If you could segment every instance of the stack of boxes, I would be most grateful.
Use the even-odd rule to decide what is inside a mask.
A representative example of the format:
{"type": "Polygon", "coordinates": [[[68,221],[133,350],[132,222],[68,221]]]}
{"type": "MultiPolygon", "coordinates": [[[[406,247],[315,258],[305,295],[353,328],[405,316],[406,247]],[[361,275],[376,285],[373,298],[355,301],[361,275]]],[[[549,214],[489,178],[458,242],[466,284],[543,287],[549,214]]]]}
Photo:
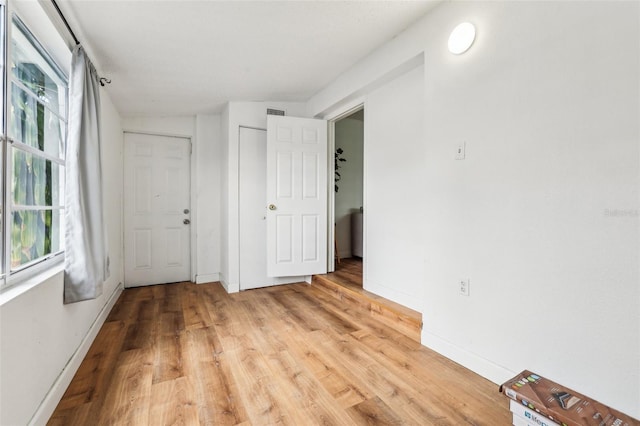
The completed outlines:
{"type": "Polygon", "coordinates": [[[513,426],[640,426],[640,422],[603,404],[531,372],[526,370],[500,386],[500,390],[511,399],[510,408],[513,414],[513,426]]]}

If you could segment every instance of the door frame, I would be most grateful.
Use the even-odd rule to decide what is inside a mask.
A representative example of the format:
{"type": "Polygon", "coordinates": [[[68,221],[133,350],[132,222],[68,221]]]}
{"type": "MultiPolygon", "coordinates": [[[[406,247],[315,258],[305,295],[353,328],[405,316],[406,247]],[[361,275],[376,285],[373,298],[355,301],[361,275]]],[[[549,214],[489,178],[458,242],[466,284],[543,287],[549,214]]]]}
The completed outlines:
{"type": "MultiPolygon", "coordinates": [[[[367,136],[365,99],[359,98],[334,110],[329,113],[325,114],[322,118],[328,121],[328,178],[329,189],[327,231],[327,272],[335,272],[335,228],[333,225],[335,222],[335,190],[333,189],[335,184],[335,162],[330,161],[333,157],[335,153],[335,123],[340,120],[360,110],[365,110],[365,116],[363,134],[363,157],[366,150],[366,142],[367,136]]],[[[366,211],[366,175],[367,167],[365,161],[363,167],[363,211],[366,211]]],[[[363,214],[363,265],[364,265],[366,253],[366,214],[363,214]]],[[[363,283],[365,269],[363,266],[363,283]]]]}
{"type": "MultiPolygon", "coordinates": [[[[123,129],[123,143],[126,143],[125,136],[127,133],[154,136],[167,137],[185,139],[189,141],[190,150],[189,173],[189,205],[191,226],[190,227],[190,269],[189,274],[191,282],[196,283],[197,259],[197,246],[196,241],[197,217],[197,213],[195,201],[197,192],[194,183],[196,181],[195,177],[196,170],[195,168],[193,150],[194,152],[193,136],[189,135],[166,133],[149,131],[131,130],[123,129]]],[[[121,189],[121,193],[124,198],[125,185],[127,184],[124,179],[124,160],[125,150],[123,145],[122,153],[123,177],[123,185],[121,189]]],[[[124,201],[121,207],[122,220],[121,227],[121,234],[124,234],[124,201]]],[[[124,238],[122,238],[122,253],[125,254],[125,245],[124,238]]]]}
{"type": "MultiPolygon", "coordinates": [[[[235,189],[237,197],[236,214],[234,219],[229,220],[235,220],[236,224],[236,231],[235,236],[237,243],[236,251],[233,255],[237,264],[237,291],[243,291],[240,281],[241,269],[241,244],[240,225],[241,227],[240,214],[240,166],[241,160],[240,155],[241,149],[240,145],[241,141],[241,132],[243,128],[252,130],[268,132],[266,127],[238,124],[237,129],[236,158],[236,168],[237,174],[236,187],[235,189]]],[[[228,256],[231,257],[231,250],[228,256]]]]}

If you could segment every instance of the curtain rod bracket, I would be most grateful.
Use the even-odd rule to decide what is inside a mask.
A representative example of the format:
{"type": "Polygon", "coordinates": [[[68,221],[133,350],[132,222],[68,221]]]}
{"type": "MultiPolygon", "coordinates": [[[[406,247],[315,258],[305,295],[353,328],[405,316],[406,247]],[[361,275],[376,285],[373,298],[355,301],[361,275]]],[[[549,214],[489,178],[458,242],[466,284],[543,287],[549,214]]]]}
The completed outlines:
{"type": "MultiPolygon", "coordinates": [[[[71,28],[67,20],[55,0],[50,0],[62,21],[77,46],[81,44],[71,28]]],[[[111,84],[111,80],[104,77],[97,79],[103,88],[106,84],[111,84]]]]}

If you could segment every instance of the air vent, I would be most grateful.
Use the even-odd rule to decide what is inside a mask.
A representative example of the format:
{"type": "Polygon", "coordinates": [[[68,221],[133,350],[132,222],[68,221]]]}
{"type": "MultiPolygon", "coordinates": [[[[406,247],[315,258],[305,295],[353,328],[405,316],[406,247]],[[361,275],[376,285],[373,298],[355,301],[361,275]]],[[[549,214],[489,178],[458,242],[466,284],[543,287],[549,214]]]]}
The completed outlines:
{"type": "Polygon", "coordinates": [[[267,115],[285,116],[285,112],[284,110],[280,110],[268,108],[267,111],[267,115]]]}

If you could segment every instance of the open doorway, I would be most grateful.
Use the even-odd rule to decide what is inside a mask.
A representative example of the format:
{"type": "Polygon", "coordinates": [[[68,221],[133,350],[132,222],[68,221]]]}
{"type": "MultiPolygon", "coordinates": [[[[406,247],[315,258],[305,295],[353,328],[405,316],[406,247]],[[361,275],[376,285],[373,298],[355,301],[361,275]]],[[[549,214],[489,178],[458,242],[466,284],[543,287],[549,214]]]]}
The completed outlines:
{"type": "Polygon", "coordinates": [[[355,285],[362,287],[363,239],[363,193],[364,159],[364,110],[362,108],[334,122],[335,156],[335,183],[334,206],[335,228],[334,238],[335,246],[335,274],[343,275],[355,285]]]}

